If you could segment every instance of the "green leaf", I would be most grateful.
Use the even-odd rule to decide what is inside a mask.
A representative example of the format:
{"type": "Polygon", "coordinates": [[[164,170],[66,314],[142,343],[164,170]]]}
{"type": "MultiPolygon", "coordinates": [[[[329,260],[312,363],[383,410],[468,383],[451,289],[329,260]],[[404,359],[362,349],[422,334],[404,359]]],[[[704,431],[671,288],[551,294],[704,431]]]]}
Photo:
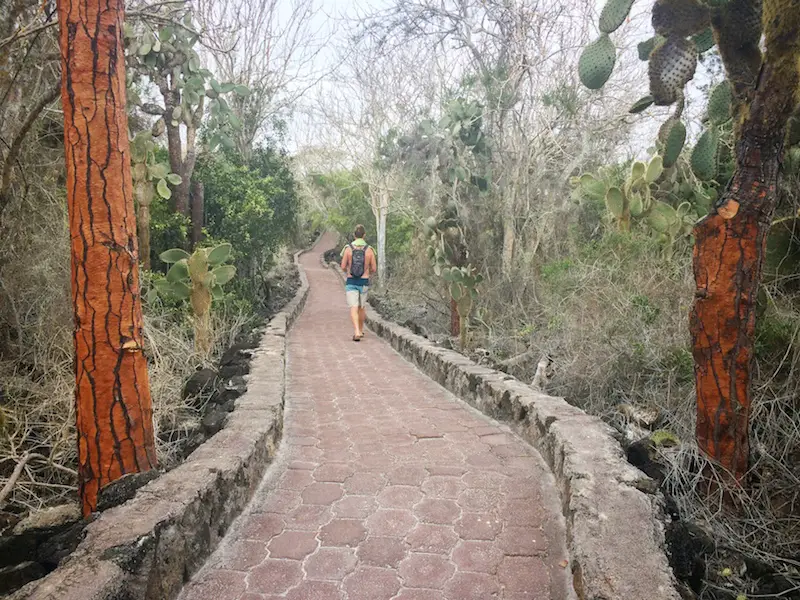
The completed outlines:
{"type": "Polygon", "coordinates": [[[220,86],[221,92],[221,93],[226,94],[231,92],[235,90],[236,86],[235,84],[231,83],[225,83],[220,86]]]}
{"type": "Polygon", "coordinates": [[[212,89],[206,89],[205,91],[205,95],[209,98],[213,100],[214,99],[216,99],[220,96],[217,92],[212,89]]]}
{"type": "Polygon", "coordinates": [[[235,93],[240,96],[245,97],[249,96],[251,92],[249,88],[247,86],[241,85],[236,85],[234,88],[235,93]]]}
{"type": "Polygon", "coordinates": [[[169,41],[173,34],[173,28],[169,26],[165,26],[159,30],[159,39],[163,42],[169,41]]]}
{"type": "Polygon", "coordinates": [[[163,198],[167,200],[171,198],[172,192],[169,187],[165,179],[160,179],[157,184],[156,188],[159,195],[163,198]]]}
{"type": "Polygon", "coordinates": [[[234,142],[227,136],[223,134],[220,134],[220,140],[223,146],[230,150],[234,150],[235,146],[234,142]]]}
{"type": "Polygon", "coordinates": [[[229,121],[234,128],[238,130],[242,128],[242,123],[238,116],[235,113],[231,112],[228,117],[229,121]]]}
{"type": "Polygon", "coordinates": [[[211,289],[212,298],[216,300],[221,300],[224,296],[224,292],[221,286],[219,285],[214,285],[211,289]]]}
{"type": "Polygon", "coordinates": [[[139,48],[137,52],[138,55],[143,57],[150,53],[152,48],[152,44],[150,40],[144,40],[139,48]]]}
{"type": "Polygon", "coordinates": [[[182,179],[180,175],[174,173],[170,173],[166,175],[166,177],[167,181],[171,184],[175,186],[179,185],[182,183],[182,179]]]}
{"type": "Polygon", "coordinates": [[[166,276],[167,281],[173,283],[189,279],[189,273],[187,259],[182,259],[172,265],[166,276]]]}
{"type": "Polygon", "coordinates": [[[212,270],[212,274],[213,274],[217,285],[222,286],[229,282],[235,276],[236,272],[236,267],[232,265],[223,265],[217,267],[212,270]]]}
{"type": "Polygon", "coordinates": [[[177,263],[177,262],[185,259],[187,260],[191,257],[185,250],[178,248],[174,248],[164,252],[159,255],[160,261],[167,263],[177,263]]]}
{"type": "Polygon", "coordinates": [[[453,299],[458,303],[461,299],[463,295],[463,291],[461,286],[454,282],[450,286],[450,294],[453,299]]]}
{"type": "Polygon", "coordinates": [[[210,84],[213,90],[218,94],[222,93],[222,90],[220,85],[215,79],[211,79],[210,84]]]}
{"type": "Polygon", "coordinates": [[[232,252],[232,246],[228,242],[217,246],[210,251],[208,257],[208,263],[212,266],[220,265],[229,259],[232,252]]]}

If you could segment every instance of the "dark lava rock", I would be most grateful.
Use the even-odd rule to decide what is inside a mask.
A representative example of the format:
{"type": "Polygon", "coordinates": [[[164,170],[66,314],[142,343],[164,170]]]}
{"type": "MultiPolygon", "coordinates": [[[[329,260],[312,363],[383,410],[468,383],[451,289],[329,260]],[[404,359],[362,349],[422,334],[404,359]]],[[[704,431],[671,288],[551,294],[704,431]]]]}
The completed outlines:
{"type": "Polygon", "coordinates": [[[205,368],[195,372],[188,380],[185,385],[183,391],[183,399],[192,398],[201,399],[206,398],[213,394],[220,382],[218,374],[212,369],[205,368]]]}
{"type": "Polygon", "coordinates": [[[211,405],[211,407],[202,419],[202,428],[205,435],[211,437],[223,428],[227,419],[227,412],[223,407],[216,405],[211,405]]]}
{"type": "Polygon", "coordinates": [[[660,484],[665,480],[665,467],[655,460],[656,455],[654,443],[648,437],[633,443],[626,449],[627,458],[628,462],[639,469],[660,484]]]}
{"type": "Polygon", "coordinates": [[[323,255],[324,260],[326,263],[335,262],[339,262],[340,256],[340,251],[337,251],[336,248],[325,251],[323,255]]]}
{"type": "Polygon", "coordinates": [[[236,344],[226,351],[220,362],[219,374],[223,381],[227,381],[236,376],[244,375],[250,373],[250,362],[254,352],[252,348],[246,347],[246,344],[236,344]]]}
{"type": "Polygon", "coordinates": [[[0,595],[8,594],[22,587],[31,582],[44,577],[47,573],[46,569],[41,565],[35,562],[27,561],[16,565],[0,568],[0,595]]]}
{"type": "Polygon", "coordinates": [[[97,508],[102,511],[112,507],[120,505],[133,498],[138,490],[146,484],[160,476],[160,472],[155,469],[144,472],[127,474],[103,487],[99,492],[97,508]]]}
{"type": "Polygon", "coordinates": [[[407,328],[417,335],[427,338],[430,337],[426,329],[410,319],[408,319],[400,325],[407,328]]]}
{"type": "Polygon", "coordinates": [[[669,554],[670,564],[677,578],[685,582],[697,593],[701,592],[706,573],[706,557],[715,551],[715,543],[708,533],[699,527],[685,521],[677,521],[668,525],[665,534],[665,538],[669,554]]]}
{"type": "Polygon", "coordinates": [[[74,524],[65,530],[57,533],[42,541],[37,548],[36,555],[37,562],[43,566],[49,571],[58,567],[64,559],[74,552],[77,547],[82,540],[86,524],[83,520],[74,524]]]}
{"type": "Polygon", "coordinates": [[[228,381],[227,381],[222,389],[211,401],[221,404],[225,404],[242,396],[247,390],[247,383],[243,376],[234,376],[228,381]]]}

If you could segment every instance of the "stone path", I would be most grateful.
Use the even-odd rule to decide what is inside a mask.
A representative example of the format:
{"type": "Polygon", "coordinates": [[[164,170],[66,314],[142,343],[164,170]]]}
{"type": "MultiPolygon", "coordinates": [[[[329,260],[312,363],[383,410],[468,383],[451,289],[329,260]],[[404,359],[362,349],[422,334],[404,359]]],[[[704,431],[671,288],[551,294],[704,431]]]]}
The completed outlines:
{"type": "Polygon", "coordinates": [[[358,345],[352,341],[343,291],[335,275],[321,266],[319,254],[335,244],[327,237],[301,259],[311,286],[308,305],[290,334],[285,429],[281,450],[250,506],[233,526],[220,547],[182,592],[181,600],[459,600],[536,600],[569,598],[564,528],[553,480],[540,456],[501,426],[471,409],[412,367],[385,343],[369,333],[358,345]]]}

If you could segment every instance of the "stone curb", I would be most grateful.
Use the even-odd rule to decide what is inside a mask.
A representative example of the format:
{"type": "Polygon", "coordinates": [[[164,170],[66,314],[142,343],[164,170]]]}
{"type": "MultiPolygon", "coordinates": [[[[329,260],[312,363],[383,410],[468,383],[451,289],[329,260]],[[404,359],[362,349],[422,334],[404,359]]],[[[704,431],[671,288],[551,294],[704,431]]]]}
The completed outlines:
{"type": "MultiPolygon", "coordinates": [[[[438,347],[427,339],[381,317],[371,306],[367,308],[367,324],[374,333],[388,341],[394,349],[432,379],[484,414],[505,423],[540,452],[555,476],[567,525],[567,539],[575,593],[580,600],[681,600],[674,575],[668,563],[665,550],[662,497],[655,492],[655,484],[643,473],[628,463],[609,426],[559,398],[540,393],[509,375],[477,364],[458,352],[438,347]]],[[[343,283],[345,276],[337,264],[329,265],[343,283]]]]}
{"type": "Polygon", "coordinates": [[[58,568],[44,578],[28,585],[10,596],[13,600],[171,600],[177,597],[186,581],[203,565],[231,524],[251,499],[276,451],[282,437],[285,383],[286,334],[304,307],[309,291],[308,280],[299,262],[300,255],[314,248],[316,241],[310,249],[298,252],[294,256],[301,282],[299,290],[286,307],[272,318],[252,359],[247,391],[236,403],[225,427],[195,450],[182,464],[141,488],[134,498],[122,505],[103,512],[86,528],[85,537],[74,553],[58,568]]]}

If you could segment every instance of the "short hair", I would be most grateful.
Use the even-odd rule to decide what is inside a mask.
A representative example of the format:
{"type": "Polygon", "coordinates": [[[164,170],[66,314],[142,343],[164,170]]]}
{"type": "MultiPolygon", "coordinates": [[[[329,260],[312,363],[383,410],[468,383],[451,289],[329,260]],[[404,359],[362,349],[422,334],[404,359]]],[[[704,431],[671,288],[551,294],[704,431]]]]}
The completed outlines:
{"type": "Polygon", "coordinates": [[[354,234],[355,238],[364,238],[366,233],[364,226],[359,224],[355,227],[354,234]]]}

